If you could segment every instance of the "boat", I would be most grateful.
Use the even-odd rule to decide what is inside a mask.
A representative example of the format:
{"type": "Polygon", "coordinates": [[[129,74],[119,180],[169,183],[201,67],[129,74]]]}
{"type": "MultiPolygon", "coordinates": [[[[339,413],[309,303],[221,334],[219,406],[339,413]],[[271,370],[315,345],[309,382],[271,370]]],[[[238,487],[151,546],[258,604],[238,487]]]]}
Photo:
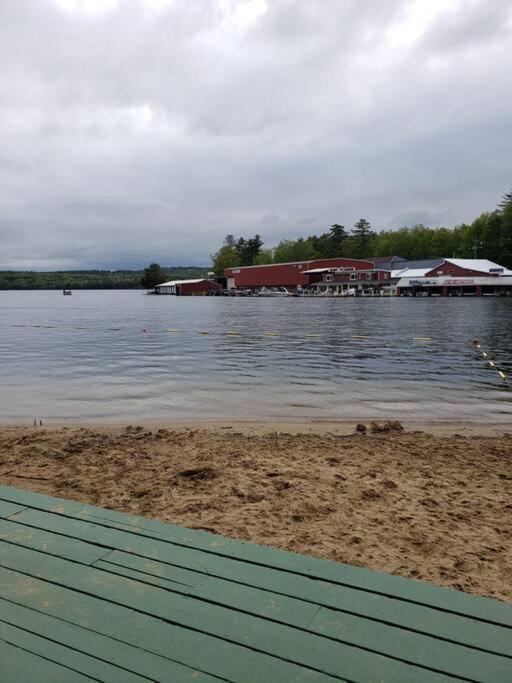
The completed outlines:
{"type": "Polygon", "coordinates": [[[292,296],[292,293],[288,291],[285,287],[274,287],[268,288],[263,286],[254,296],[271,297],[288,297],[292,296]]]}

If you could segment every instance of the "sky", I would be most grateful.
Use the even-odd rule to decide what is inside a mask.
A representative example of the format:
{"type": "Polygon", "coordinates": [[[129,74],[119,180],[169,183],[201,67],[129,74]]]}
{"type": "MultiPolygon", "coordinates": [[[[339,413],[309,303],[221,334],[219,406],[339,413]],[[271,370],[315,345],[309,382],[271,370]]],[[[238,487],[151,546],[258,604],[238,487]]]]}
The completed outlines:
{"type": "Polygon", "coordinates": [[[140,268],[155,260],[166,265],[207,264],[227,233],[248,236],[259,233],[268,247],[285,238],[324,232],[335,222],[351,227],[358,218],[366,217],[377,231],[415,224],[453,226],[494,208],[512,183],[512,3],[503,0],[0,0],[0,269],[140,268]]]}

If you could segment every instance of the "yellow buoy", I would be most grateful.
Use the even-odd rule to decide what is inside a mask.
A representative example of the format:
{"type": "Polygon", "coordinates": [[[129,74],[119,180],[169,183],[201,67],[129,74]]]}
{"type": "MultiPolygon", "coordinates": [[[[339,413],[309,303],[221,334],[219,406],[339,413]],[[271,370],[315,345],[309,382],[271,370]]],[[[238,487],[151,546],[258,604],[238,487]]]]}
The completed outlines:
{"type": "Polygon", "coordinates": [[[506,380],[507,378],[506,374],[504,372],[500,371],[498,371],[498,373],[503,380],[506,380]]]}
{"type": "Polygon", "coordinates": [[[368,339],[369,337],[370,336],[360,335],[352,335],[352,339],[368,339]]]}

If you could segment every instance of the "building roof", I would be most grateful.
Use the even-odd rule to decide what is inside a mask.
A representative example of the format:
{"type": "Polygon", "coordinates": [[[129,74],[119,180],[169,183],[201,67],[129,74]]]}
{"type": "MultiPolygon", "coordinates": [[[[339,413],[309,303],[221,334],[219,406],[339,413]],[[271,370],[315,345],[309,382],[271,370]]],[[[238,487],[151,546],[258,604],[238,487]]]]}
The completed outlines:
{"type": "Polygon", "coordinates": [[[391,278],[410,277],[422,277],[426,275],[426,273],[433,269],[431,265],[427,268],[407,268],[396,270],[391,271],[391,278]]]}
{"type": "Polygon", "coordinates": [[[506,268],[487,259],[466,259],[448,258],[450,259],[445,259],[445,261],[464,269],[472,270],[484,273],[498,272],[504,275],[512,275],[512,272],[506,268]]]}
{"type": "Polygon", "coordinates": [[[207,281],[208,282],[212,282],[212,284],[217,284],[217,283],[210,281],[205,278],[201,278],[199,279],[177,280],[165,282],[158,285],[156,287],[169,286],[188,284],[197,284],[201,282],[207,281]]]}
{"type": "Polygon", "coordinates": [[[369,258],[361,259],[342,256],[335,257],[330,257],[310,259],[304,259],[296,261],[284,262],[265,264],[245,266],[230,266],[224,270],[235,271],[272,267],[312,264],[325,261],[340,260],[347,260],[368,263],[373,263],[375,259],[369,258]]]}
{"type": "Polygon", "coordinates": [[[369,258],[369,260],[376,264],[379,263],[383,263],[404,262],[408,260],[404,258],[399,256],[382,256],[380,257],[373,257],[369,258]]]}

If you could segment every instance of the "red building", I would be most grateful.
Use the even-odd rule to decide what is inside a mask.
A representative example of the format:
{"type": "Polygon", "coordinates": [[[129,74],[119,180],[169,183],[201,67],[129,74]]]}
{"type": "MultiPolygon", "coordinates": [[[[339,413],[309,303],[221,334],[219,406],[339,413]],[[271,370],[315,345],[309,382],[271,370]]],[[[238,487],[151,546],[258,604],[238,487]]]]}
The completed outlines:
{"type": "Polygon", "coordinates": [[[286,287],[293,288],[306,286],[322,280],[322,272],[326,269],[343,269],[347,273],[365,270],[375,270],[375,265],[372,261],[344,258],[327,259],[268,265],[239,267],[225,269],[224,273],[227,280],[227,289],[256,289],[262,287],[286,287]]]}
{"type": "Polygon", "coordinates": [[[222,286],[216,282],[206,279],[195,279],[193,280],[176,280],[160,284],[155,287],[155,293],[165,295],[198,296],[222,292],[222,286]]]}

